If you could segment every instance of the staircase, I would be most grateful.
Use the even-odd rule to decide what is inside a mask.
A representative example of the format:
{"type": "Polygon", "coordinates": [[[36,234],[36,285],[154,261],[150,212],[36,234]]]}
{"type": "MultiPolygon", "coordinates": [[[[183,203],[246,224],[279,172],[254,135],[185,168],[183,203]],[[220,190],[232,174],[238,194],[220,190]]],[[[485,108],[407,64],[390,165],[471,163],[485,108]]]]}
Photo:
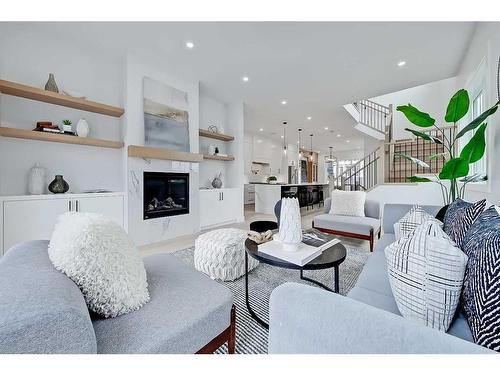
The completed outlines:
{"type": "Polygon", "coordinates": [[[353,103],[344,105],[345,110],[356,120],[355,130],[356,129],[380,141],[389,141],[393,138],[391,137],[392,129],[392,105],[386,106],[377,103],[366,99],[363,99],[353,103]]]}
{"type": "Polygon", "coordinates": [[[379,168],[380,166],[382,147],[378,147],[375,151],[367,155],[337,177],[334,181],[334,188],[345,190],[354,191],[359,190],[366,191],[376,186],[380,179],[379,173],[384,170],[379,168]]]}

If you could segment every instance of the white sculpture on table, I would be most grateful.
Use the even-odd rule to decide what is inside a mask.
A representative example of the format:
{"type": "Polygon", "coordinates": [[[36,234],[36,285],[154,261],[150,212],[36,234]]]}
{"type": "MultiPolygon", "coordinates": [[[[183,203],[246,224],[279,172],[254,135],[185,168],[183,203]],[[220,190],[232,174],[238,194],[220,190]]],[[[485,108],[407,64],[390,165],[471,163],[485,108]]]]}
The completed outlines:
{"type": "Polygon", "coordinates": [[[300,209],[298,198],[282,198],[281,203],[280,223],[278,240],[283,244],[283,248],[288,251],[298,251],[298,246],[302,240],[302,233],[300,209]]]}

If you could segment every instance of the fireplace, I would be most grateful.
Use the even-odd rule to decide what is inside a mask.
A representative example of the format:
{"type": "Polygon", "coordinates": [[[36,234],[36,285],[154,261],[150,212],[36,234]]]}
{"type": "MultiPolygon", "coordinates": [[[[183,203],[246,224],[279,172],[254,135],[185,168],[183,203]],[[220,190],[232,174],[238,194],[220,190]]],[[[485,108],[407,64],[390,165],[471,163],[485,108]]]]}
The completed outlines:
{"type": "Polygon", "coordinates": [[[184,214],[189,214],[189,173],[184,173],[144,172],[143,216],[144,220],[184,214]]]}

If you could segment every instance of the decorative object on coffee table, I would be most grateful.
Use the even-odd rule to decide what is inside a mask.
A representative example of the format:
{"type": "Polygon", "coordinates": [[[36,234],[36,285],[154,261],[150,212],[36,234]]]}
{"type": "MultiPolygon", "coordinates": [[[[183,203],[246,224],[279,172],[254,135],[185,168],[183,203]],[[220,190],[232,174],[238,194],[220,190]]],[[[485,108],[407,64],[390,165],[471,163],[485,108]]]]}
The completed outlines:
{"type": "Polygon", "coordinates": [[[79,120],[76,126],[76,132],[79,137],[87,137],[88,135],[90,130],[88,122],[83,118],[79,120]]]}
{"type": "Polygon", "coordinates": [[[49,77],[47,82],[45,85],[45,90],[57,93],[59,93],[59,90],[57,85],[55,81],[54,75],[51,73],[50,72],[49,77]]]}
{"type": "Polygon", "coordinates": [[[298,198],[281,198],[281,207],[279,231],[279,241],[283,243],[284,249],[291,251],[296,251],[302,239],[302,233],[300,209],[298,198]]]}
{"type": "Polygon", "coordinates": [[[28,186],[28,190],[31,195],[39,195],[44,193],[45,187],[45,169],[37,163],[31,168],[30,173],[28,186]]]}
{"type": "Polygon", "coordinates": [[[62,175],[56,175],[54,180],[50,183],[48,187],[49,191],[55,194],[59,194],[66,193],[69,189],[69,184],[64,180],[62,175]]]}
{"type": "Polygon", "coordinates": [[[331,247],[326,249],[317,257],[305,265],[301,266],[279,259],[265,253],[259,252],[257,244],[249,239],[245,241],[245,295],[246,306],[251,316],[262,326],[268,330],[269,325],[260,318],[253,310],[250,304],[249,295],[249,285],[248,274],[250,262],[257,260],[262,263],[281,268],[299,270],[301,279],[311,282],[329,291],[339,293],[339,266],[346,258],[347,252],[345,247],[342,243],[337,243],[331,247]],[[334,285],[333,289],[313,279],[303,276],[303,270],[324,270],[324,269],[334,268],[334,285]]]}
{"type": "Polygon", "coordinates": [[[212,187],[217,188],[215,189],[220,189],[222,186],[222,173],[220,172],[212,181],[212,187]]]}

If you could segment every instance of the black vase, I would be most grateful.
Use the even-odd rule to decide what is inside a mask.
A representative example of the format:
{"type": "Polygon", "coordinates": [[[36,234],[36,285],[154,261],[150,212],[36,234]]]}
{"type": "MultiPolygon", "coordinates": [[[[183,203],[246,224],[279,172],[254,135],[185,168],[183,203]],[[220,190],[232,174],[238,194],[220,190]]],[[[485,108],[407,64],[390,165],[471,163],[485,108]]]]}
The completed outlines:
{"type": "Polygon", "coordinates": [[[62,175],[56,175],[54,180],[49,184],[48,189],[51,193],[58,194],[65,193],[69,190],[69,186],[67,182],[64,180],[62,175]]]}

